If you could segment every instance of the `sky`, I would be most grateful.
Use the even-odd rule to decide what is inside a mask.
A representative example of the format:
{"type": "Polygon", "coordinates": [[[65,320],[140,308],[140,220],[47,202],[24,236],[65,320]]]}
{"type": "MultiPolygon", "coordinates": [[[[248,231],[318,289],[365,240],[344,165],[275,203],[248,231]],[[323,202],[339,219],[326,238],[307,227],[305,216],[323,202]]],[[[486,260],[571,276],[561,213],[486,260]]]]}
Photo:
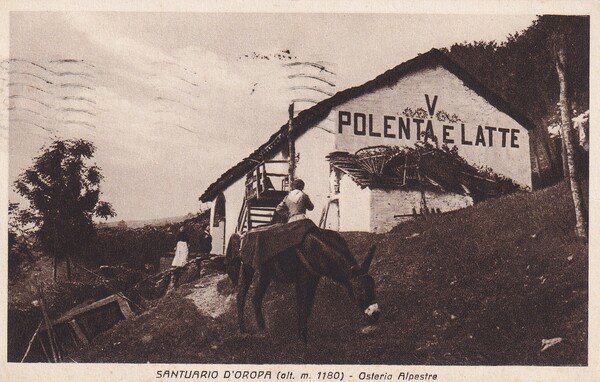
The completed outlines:
{"type": "MultiPolygon", "coordinates": [[[[113,220],[132,220],[179,216],[200,210],[199,196],[220,175],[265,142],[287,119],[287,106],[293,99],[306,98],[318,101],[346,88],[359,85],[420,53],[466,41],[503,41],[507,36],[528,27],[536,16],[353,14],[157,13],[96,12],[90,13],[12,12],[10,19],[10,63],[2,62],[3,74],[0,81],[9,86],[9,182],[13,182],[40,152],[40,148],[56,138],[83,138],[91,141],[98,147],[93,161],[103,169],[102,199],[112,203],[117,215],[113,220]],[[298,74],[316,75],[336,86],[319,83],[319,92],[303,89],[316,84],[298,74]],[[296,62],[311,62],[326,66],[328,73],[307,65],[288,65],[296,62]]],[[[22,201],[12,189],[9,195],[10,201],[22,201]]],[[[296,107],[297,112],[312,105],[300,102],[296,107]]]]}

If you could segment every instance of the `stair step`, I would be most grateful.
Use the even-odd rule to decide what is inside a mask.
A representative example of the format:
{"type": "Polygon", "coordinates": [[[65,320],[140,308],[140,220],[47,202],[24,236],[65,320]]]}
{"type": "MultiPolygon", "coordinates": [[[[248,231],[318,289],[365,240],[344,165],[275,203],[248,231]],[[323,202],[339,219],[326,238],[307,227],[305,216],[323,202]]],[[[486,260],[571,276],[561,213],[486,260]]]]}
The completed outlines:
{"type": "Polygon", "coordinates": [[[250,209],[251,210],[271,211],[274,211],[276,208],[276,206],[270,207],[272,206],[251,206],[250,209]]]}
{"type": "Polygon", "coordinates": [[[271,223],[271,219],[267,219],[265,220],[252,220],[252,225],[254,226],[255,223],[265,223],[269,224],[271,223]]]}
{"type": "Polygon", "coordinates": [[[251,217],[251,218],[256,216],[257,217],[267,217],[272,218],[272,217],[274,213],[256,213],[251,211],[250,215],[251,217]]]}

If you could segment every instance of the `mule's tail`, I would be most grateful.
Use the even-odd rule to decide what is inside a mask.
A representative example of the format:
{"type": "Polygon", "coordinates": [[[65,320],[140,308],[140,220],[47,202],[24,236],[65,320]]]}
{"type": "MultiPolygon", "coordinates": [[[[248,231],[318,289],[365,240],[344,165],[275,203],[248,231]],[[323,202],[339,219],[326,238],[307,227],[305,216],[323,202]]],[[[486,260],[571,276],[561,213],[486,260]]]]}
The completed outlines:
{"type": "Polygon", "coordinates": [[[238,282],[241,263],[240,254],[239,254],[241,243],[241,236],[236,233],[231,236],[227,245],[225,261],[225,266],[226,272],[231,280],[234,286],[237,286],[238,282]]]}

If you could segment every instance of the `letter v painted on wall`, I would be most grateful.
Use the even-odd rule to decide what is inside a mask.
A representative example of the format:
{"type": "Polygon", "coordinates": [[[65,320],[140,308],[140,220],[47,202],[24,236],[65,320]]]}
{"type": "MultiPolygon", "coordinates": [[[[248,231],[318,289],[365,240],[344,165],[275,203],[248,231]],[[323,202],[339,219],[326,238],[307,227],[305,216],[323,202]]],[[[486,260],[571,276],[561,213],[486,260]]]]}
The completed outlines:
{"type": "Polygon", "coordinates": [[[435,109],[437,103],[438,97],[439,96],[435,95],[432,102],[431,103],[430,98],[428,94],[425,94],[425,97],[429,114],[432,116],[434,115],[435,109]]]}

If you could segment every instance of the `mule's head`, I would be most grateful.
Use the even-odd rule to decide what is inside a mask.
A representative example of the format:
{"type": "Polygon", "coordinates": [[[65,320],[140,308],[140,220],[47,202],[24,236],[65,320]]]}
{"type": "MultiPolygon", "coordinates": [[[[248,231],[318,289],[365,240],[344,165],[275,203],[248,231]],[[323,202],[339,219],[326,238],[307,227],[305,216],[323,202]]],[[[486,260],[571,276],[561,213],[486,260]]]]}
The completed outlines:
{"type": "Polygon", "coordinates": [[[375,323],[378,319],[380,315],[380,310],[376,300],[375,287],[375,283],[372,277],[368,274],[370,265],[375,253],[375,246],[371,246],[365,259],[360,266],[355,266],[351,268],[351,276],[348,282],[348,287],[350,295],[356,303],[367,319],[371,323],[375,323]]]}

